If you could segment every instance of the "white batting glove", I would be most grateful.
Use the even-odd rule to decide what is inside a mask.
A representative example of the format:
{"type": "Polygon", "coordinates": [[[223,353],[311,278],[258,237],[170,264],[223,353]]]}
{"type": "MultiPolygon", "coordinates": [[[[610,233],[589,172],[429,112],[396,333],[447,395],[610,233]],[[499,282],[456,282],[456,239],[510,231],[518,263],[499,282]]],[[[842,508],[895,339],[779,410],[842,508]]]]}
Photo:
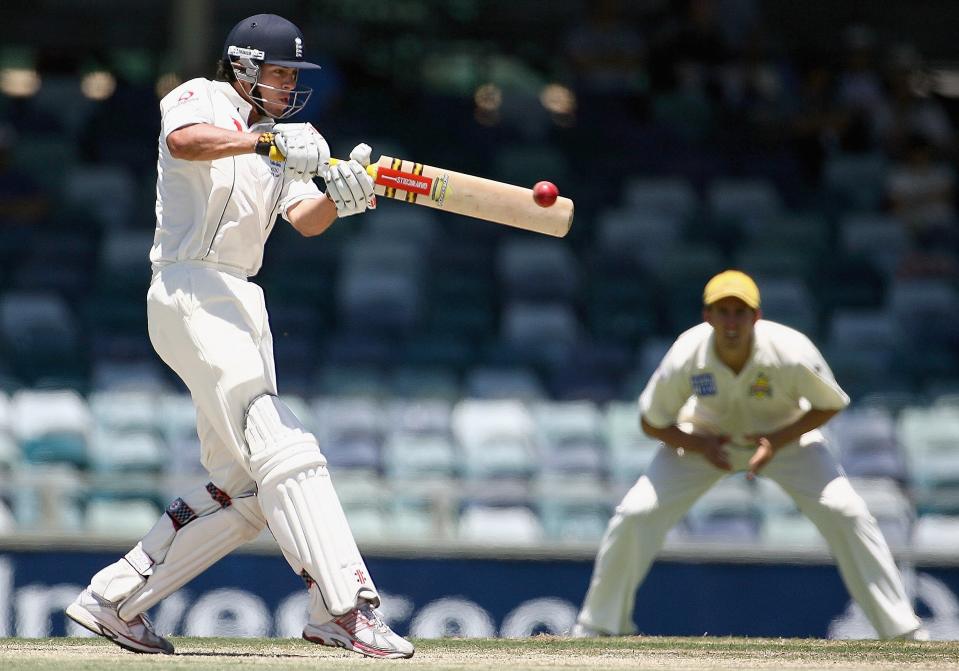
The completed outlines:
{"type": "Polygon", "coordinates": [[[352,216],[376,207],[373,181],[365,169],[370,163],[371,147],[362,142],[351,151],[349,160],[327,168],[322,175],[327,187],[326,195],[335,203],[338,217],[352,216]]]}
{"type": "Polygon", "coordinates": [[[285,172],[295,179],[307,182],[321,174],[329,164],[330,158],[330,150],[327,142],[309,122],[302,124],[277,124],[273,127],[274,137],[274,144],[285,157],[285,172]]]}

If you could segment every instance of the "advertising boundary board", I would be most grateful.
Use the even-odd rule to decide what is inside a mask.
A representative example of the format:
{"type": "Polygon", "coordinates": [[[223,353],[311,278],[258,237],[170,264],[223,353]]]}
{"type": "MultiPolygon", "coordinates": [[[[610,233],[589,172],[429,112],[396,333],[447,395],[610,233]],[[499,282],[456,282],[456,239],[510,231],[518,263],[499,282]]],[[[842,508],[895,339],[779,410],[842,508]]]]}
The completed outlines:
{"type": "MultiPolygon", "coordinates": [[[[539,633],[565,633],[572,624],[587,586],[592,566],[592,549],[557,552],[539,548],[465,548],[442,551],[413,547],[364,549],[369,568],[383,594],[383,614],[399,633],[416,637],[521,637],[539,633]]],[[[668,549],[656,563],[638,593],[634,619],[640,632],[647,635],[869,638],[876,635],[858,608],[851,602],[834,566],[822,552],[766,553],[759,557],[730,547],[668,549]]],[[[300,636],[308,601],[301,581],[271,546],[257,543],[224,559],[150,612],[160,633],[195,636],[300,636]]],[[[0,542],[0,636],[37,637],[86,634],[62,616],[62,610],[95,571],[124,552],[116,543],[82,550],[74,543],[0,542]]],[[[934,639],[959,639],[959,570],[954,558],[899,556],[908,588],[917,596],[917,610],[934,639]]]]}

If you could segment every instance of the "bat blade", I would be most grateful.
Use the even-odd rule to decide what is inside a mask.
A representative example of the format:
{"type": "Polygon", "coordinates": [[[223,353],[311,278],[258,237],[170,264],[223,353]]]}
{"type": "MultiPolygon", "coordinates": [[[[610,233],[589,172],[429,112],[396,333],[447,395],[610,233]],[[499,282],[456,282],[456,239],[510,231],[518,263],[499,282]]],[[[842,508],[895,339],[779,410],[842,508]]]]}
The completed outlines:
{"type": "Polygon", "coordinates": [[[374,179],[375,191],[378,195],[415,204],[557,237],[564,237],[570,229],[574,213],[574,202],[568,198],[560,197],[549,207],[542,207],[536,204],[531,189],[388,156],[381,156],[377,164],[369,166],[368,171],[374,179]]]}

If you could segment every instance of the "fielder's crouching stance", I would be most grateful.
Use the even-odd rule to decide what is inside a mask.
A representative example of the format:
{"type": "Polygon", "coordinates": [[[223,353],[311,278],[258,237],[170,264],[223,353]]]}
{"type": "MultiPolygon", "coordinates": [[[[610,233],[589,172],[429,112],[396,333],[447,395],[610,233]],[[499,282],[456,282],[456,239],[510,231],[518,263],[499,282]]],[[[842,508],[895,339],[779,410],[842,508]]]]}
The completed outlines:
{"type": "Polygon", "coordinates": [[[371,657],[402,658],[413,656],[413,645],[394,633],[374,610],[381,601],[352,536],[317,441],[278,397],[272,341],[263,291],[248,279],[259,271],[267,237],[279,215],[305,236],[322,234],[337,218],[359,214],[374,206],[372,181],[365,171],[371,147],[359,144],[348,161],[330,167],[328,143],[309,124],[273,124],[302,108],[310,89],[296,89],[299,69],[319,67],[303,59],[303,34],[290,21],[265,13],[241,21],[227,37],[219,80],[194,79],[180,85],[163,99],[157,186],[157,229],[151,256],[153,276],[147,298],[149,333],[154,349],[189,388],[196,408],[202,461],[211,481],[172,502],[158,522],[123,558],[99,571],[65,612],[71,619],[127,649],[145,653],[173,653],[173,646],[155,631],[144,613],[225,555],[269,527],[292,569],[305,580],[311,598],[303,638],[320,644],[345,648],[371,657]],[[312,180],[319,175],[327,185],[323,194],[312,180]]]}
{"type": "Polygon", "coordinates": [[[881,638],[928,639],[928,634],[915,614],[892,555],[876,521],[828,449],[820,427],[849,404],[849,398],[837,383],[823,356],[808,337],[784,325],[762,319],[759,290],[752,278],[734,269],[715,275],[703,289],[703,323],[687,330],[673,343],[638,400],[642,430],[662,443],[650,465],[618,505],[601,542],[589,587],[571,635],[578,636],[626,635],[635,632],[633,619],[636,591],[648,573],[669,529],[680,521],[694,503],[728,473],[746,471],[748,479],[763,474],[778,484],[822,533],[834,556],[844,583],[881,638]]]}

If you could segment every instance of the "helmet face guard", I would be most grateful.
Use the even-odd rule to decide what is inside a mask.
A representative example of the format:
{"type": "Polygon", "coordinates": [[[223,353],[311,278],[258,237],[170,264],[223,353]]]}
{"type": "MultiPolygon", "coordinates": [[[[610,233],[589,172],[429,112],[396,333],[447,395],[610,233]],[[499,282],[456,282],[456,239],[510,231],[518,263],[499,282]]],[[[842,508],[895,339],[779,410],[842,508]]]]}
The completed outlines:
{"type": "MultiPolygon", "coordinates": [[[[264,60],[266,56],[264,52],[258,49],[229,46],[227,52],[230,63],[237,80],[252,85],[247,95],[260,112],[269,117],[276,119],[285,119],[299,112],[306,104],[312,92],[312,88],[306,87],[289,90],[281,89],[264,84],[259,81],[262,65],[269,62],[264,60]],[[281,92],[289,97],[287,105],[283,112],[277,115],[269,113],[266,108],[268,101],[262,96],[257,94],[257,89],[267,89],[281,92]]],[[[295,64],[276,63],[285,67],[295,67],[295,64]]]]}

